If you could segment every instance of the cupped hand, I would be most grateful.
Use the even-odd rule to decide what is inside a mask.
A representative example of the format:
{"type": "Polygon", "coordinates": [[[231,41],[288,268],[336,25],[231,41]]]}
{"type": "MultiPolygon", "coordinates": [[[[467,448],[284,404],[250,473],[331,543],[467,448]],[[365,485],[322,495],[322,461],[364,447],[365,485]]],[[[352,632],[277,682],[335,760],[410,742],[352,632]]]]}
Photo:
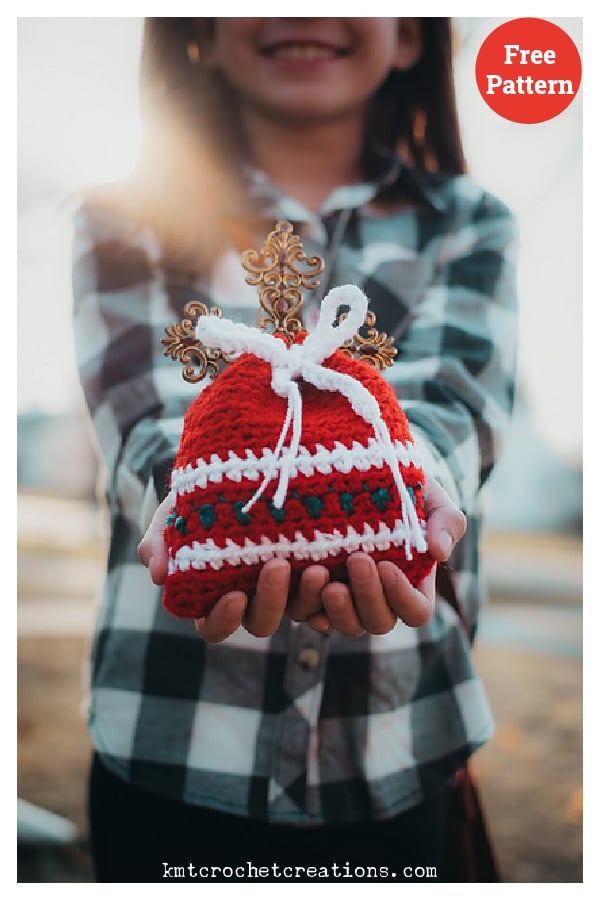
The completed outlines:
{"type": "Polygon", "coordinates": [[[247,595],[240,591],[232,591],[222,596],[205,618],[195,620],[196,631],[205,640],[211,643],[222,642],[242,625],[251,634],[256,637],[268,637],[278,629],[285,611],[290,581],[290,565],[283,559],[273,559],[266,562],[262,568],[258,580],[256,592],[250,603],[247,595]]]}
{"type": "MultiPolygon", "coordinates": [[[[389,561],[375,562],[365,552],[356,552],[348,558],[349,585],[329,581],[328,569],[319,565],[309,566],[302,574],[296,595],[288,601],[291,565],[283,559],[272,559],[264,564],[258,580],[257,589],[252,601],[242,591],[231,591],[221,597],[206,617],[195,621],[196,630],[208,643],[223,641],[242,625],[256,637],[271,636],[278,628],[285,613],[297,622],[307,622],[316,632],[325,633],[336,630],[347,636],[356,637],[365,633],[382,634],[389,632],[399,618],[408,625],[418,627],[429,621],[434,609],[436,565],[418,587],[413,587],[400,569],[389,561]]],[[[445,562],[466,530],[467,520],[436,480],[429,479],[425,511],[429,552],[436,562],[445,562]]],[[[147,531],[138,547],[139,558],[148,569],[153,582],[158,585],[164,584],[168,567],[168,551],[164,536],[166,521],[175,500],[170,493],[157,509],[147,531]]]]}
{"type": "Polygon", "coordinates": [[[431,573],[415,588],[396,565],[388,561],[375,562],[365,552],[357,552],[348,557],[349,585],[329,581],[328,571],[322,566],[311,566],[303,573],[296,596],[289,603],[287,613],[297,621],[306,621],[314,630],[324,633],[335,630],[349,637],[357,637],[365,633],[384,634],[390,631],[399,619],[408,625],[416,627],[426,624],[433,614],[435,601],[435,583],[437,563],[446,561],[456,545],[466,532],[467,520],[438,482],[429,478],[425,508],[429,552],[436,562],[431,573]]]}
{"type": "MultiPolygon", "coordinates": [[[[273,559],[264,564],[259,577],[256,593],[250,604],[246,594],[240,591],[231,591],[221,597],[206,617],[195,620],[196,631],[209,643],[222,642],[242,625],[255,637],[265,637],[274,633],[278,628],[285,610],[290,585],[290,565],[285,560],[273,559]]],[[[137,548],[140,561],[148,568],[152,581],[158,585],[164,584],[168,569],[168,550],[164,535],[167,519],[174,504],[174,494],[169,494],[158,507],[146,532],[137,548]]]]}

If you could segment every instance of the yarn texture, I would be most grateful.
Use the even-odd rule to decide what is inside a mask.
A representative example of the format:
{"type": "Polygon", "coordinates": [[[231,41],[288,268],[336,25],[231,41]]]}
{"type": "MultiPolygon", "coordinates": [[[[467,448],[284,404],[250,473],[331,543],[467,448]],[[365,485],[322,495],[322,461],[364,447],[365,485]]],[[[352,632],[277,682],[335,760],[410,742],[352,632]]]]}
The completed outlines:
{"type": "Polygon", "coordinates": [[[331,580],[347,582],[346,561],[349,554],[362,549],[375,560],[390,560],[400,567],[415,586],[431,571],[434,562],[427,551],[425,528],[425,476],[415,452],[407,420],[391,386],[369,362],[350,358],[337,348],[364,322],[367,300],[357,287],[349,285],[332,289],[322,303],[319,327],[310,335],[300,331],[293,341],[211,316],[198,322],[198,337],[204,342],[240,356],[200,393],[187,412],[171,481],[176,500],[164,530],[170,559],[163,600],[165,608],[180,619],[206,617],[220,596],[234,589],[253,594],[263,563],[280,556],[290,561],[293,591],[304,568],[317,562],[327,567],[331,580]],[[334,327],[335,313],[341,304],[351,309],[346,319],[334,327]]]}

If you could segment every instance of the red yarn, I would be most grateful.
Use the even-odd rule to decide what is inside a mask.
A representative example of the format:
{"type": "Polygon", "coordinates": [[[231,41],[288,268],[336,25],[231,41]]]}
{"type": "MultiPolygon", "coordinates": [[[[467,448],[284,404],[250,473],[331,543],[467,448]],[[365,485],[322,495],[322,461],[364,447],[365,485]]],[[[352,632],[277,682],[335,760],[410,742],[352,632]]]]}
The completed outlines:
{"type": "MultiPolygon", "coordinates": [[[[388,464],[362,470],[298,473],[289,482],[286,500],[279,511],[271,504],[277,487],[277,475],[247,513],[241,511],[262,483],[262,476],[208,480],[206,487],[196,486],[188,492],[178,493],[165,535],[171,557],[196,542],[228,550],[218,567],[170,571],[165,584],[164,605],[175,617],[205,617],[219,597],[234,589],[253,595],[263,562],[237,563],[227,548],[244,546],[248,539],[261,548],[261,540],[276,543],[283,537],[293,542],[298,533],[309,542],[322,543],[321,535],[346,534],[350,525],[360,535],[368,524],[376,533],[382,524],[391,530],[402,517],[400,499],[388,464]]],[[[174,472],[216,459],[227,461],[232,453],[244,461],[249,451],[258,458],[275,448],[287,411],[287,402],[271,389],[271,364],[245,353],[199,395],[187,412],[174,472]]],[[[342,445],[350,450],[357,444],[367,449],[374,438],[372,427],[354,412],[347,399],[340,392],[320,390],[308,383],[300,382],[302,401],[301,445],[310,455],[342,445]]],[[[376,397],[392,441],[412,444],[408,423],[392,388],[374,367],[337,351],[322,364],[359,380],[376,397]]],[[[412,558],[407,560],[403,544],[369,552],[376,561],[387,559],[397,564],[416,585],[430,572],[434,562],[428,553],[412,550],[412,558]]],[[[424,474],[420,466],[399,464],[401,475],[413,498],[418,518],[424,520],[424,474]]],[[[317,561],[328,568],[332,580],[346,581],[346,550],[317,561]]],[[[290,557],[293,589],[303,570],[317,560],[290,557]]]]}

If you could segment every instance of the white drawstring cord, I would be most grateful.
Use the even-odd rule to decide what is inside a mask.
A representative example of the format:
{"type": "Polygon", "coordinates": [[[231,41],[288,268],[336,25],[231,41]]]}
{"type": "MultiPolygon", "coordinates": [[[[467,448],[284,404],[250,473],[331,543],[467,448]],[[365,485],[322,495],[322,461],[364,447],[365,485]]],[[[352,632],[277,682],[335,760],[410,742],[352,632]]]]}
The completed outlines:
{"type": "Polygon", "coordinates": [[[411,497],[403,480],[389,432],[376,399],[359,381],[346,374],[325,367],[320,364],[358,331],[365,319],[368,302],[361,290],[353,284],[332,288],[322,302],[319,321],[315,330],[301,344],[295,344],[288,348],[282,341],[265,332],[223,318],[203,317],[197,322],[196,335],[204,345],[218,347],[229,354],[248,352],[270,363],[272,367],[271,386],[277,395],[287,399],[287,411],[269,469],[265,474],[262,484],[243,508],[246,513],[262,495],[277,469],[277,463],[281,460],[279,482],[273,501],[275,507],[280,509],[285,502],[291,471],[297,458],[302,431],[302,399],[297,380],[302,379],[319,389],[339,392],[347,399],[355,413],[371,426],[391,471],[401,500],[403,521],[406,527],[405,551],[407,559],[411,558],[411,535],[418,551],[425,551],[426,544],[411,497]],[[334,323],[339,306],[349,306],[349,314],[334,328],[334,323]],[[289,448],[282,450],[291,425],[292,432],[289,448]]]}
{"type": "Polygon", "coordinates": [[[282,454],[283,445],[291,423],[292,427],[292,440],[289,448],[283,457],[279,485],[273,501],[275,507],[279,509],[283,506],[287,492],[290,469],[295,460],[300,441],[302,415],[301,396],[297,383],[292,380],[286,380],[280,389],[275,388],[275,372],[272,381],[273,389],[281,396],[287,396],[288,402],[286,417],[273,456],[272,463],[265,474],[262,484],[241,511],[246,514],[261,496],[272,478],[277,468],[277,464],[282,454]]]}

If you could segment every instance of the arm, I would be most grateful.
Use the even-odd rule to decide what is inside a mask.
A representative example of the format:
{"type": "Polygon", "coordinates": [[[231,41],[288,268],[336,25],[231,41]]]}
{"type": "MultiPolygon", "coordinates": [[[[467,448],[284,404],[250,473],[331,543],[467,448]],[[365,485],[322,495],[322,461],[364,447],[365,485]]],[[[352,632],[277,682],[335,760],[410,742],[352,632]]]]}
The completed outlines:
{"type": "MultiPolygon", "coordinates": [[[[404,408],[427,475],[428,546],[437,563],[449,560],[453,568],[468,574],[460,589],[469,625],[475,625],[481,594],[475,575],[478,550],[478,496],[497,458],[513,404],[517,325],[517,309],[515,280],[516,228],[513,216],[502,203],[464,180],[470,198],[445,219],[424,230],[437,245],[437,256],[431,276],[405,318],[396,325],[398,361],[386,374],[404,408]],[[465,541],[466,519],[459,508],[472,522],[465,541]]],[[[372,632],[389,630],[391,618],[379,601],[376,572],[364,562],[349,561],[349,566],[357,565],[360,583],[372,585],[370,603],[355,602],[343,585],[328,585],[321,595],[329,617],[343,633],[359,634],[362,625],[372,632]],[[379,611],[375,622],[372,609],[379,611]]],[[[434,610],[435,594],[433,578],[423,585],[420,598],[403,585],[400,598],[393,590],[399,587],[397,570],[379,571],[389,607],[409,624],[423,624],[434,610]]],[[[302,611],[318,609],[318,597],[314,593],[301,596],[302,611]]]]}
{"type": "MultiPolygon", "coordinates": [[[[168,482],[183,427],[183,416],[200,387],[184,382],[180,369],[164,356],[161,342],[165,327],[181,316],[174,310],[156,263],[156,251],[150,234],[136,235],[105,215],[80,212],[75,219],[73,281],[75,346],[81,382],[107,475],[107,497],[113,518],[126,518],[130,531],[142,537],[149,526],[154,539],[149,552],[139,554],[156,584],[164,583],[167,562],[163,531],[169,505],[168,482]]],[[[199,623],[198,630],[209,641],[223,640],[243,622],[249,631],[259,637],[273,632],[279,626],[287,596],[288,568],[274,560],[261,577],[261,588],[249,611],[247,597],[242,594],[226,595],[216,606],[216,622],[199,623]]],[[[129,542],[115,552],[128,553],[129,542]]]]}
{"type": "Polygon", "coordinates": [[[406,412],[428,476],[437,480],[470,521],[467,537],[454,548],[447,574],[457,573],[456,590],[472,635],[475,631],[483,592],[478,560],[481,523],[481,491],[493,469],[502,446],[513,406],[518,326],[516,279],[517,229],[514,217],[501,202],[482,192],[450,224],[447,235],[440,244],[434,276],[416,305],[399,346],[398,362],[389,375],[406,412]]]}
{"type": "Polygon", "coordinates": [[[168,487],[168,478],[180,436],[183,416],[195,392],[182,380],[179,372],[162,354],[161,338],[165,328],[176,317],[162,282],[154,267],[156,251],[148,234],[137,235],[105,214],[80,211],[74,220],[73,282],[75,346],[81,382],[107,475],[107,493],[110,506],[142,532],[168,487]]]}
{"type": "Polygon", "coordinates": [[[399,345],[398,361],[388,376],[401,401],[428,472],[439,480],[453,500],[468,514],[476,504],[477,495],[489,476],[497,459],[513,405],[517,338],[516,257],[516,227],[514,218],[501,202],[485,193],[441,245],[434,282],[424,292],[399,345]]]}

